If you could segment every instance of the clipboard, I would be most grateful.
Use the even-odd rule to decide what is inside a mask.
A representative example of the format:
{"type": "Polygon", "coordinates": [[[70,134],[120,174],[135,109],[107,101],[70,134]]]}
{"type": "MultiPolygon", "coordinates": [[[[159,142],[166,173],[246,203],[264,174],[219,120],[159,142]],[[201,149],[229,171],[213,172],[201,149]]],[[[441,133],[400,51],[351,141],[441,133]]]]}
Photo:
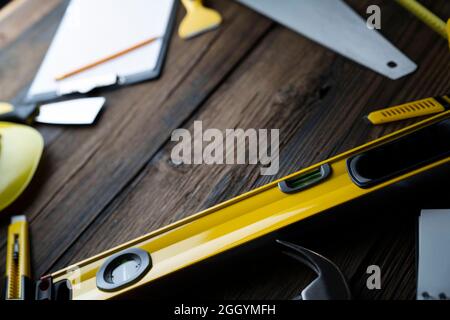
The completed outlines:
{"type": "Polygon", "coordinates": [[[158,78],[162,70],[176,14],[177,0],[71,0],[67,8],[63,18],[38,72],[26,96],[26,102],[34,102],[50,100],[69,94],[85,94],[97,88],[117,85],[121,86],[158,78]],[[72,70],[110,54],[126,48],[151,37],[159,37],[157,40],[143,47],[66,79],[59,81],[55,79],[59,74],[72,70]]]}

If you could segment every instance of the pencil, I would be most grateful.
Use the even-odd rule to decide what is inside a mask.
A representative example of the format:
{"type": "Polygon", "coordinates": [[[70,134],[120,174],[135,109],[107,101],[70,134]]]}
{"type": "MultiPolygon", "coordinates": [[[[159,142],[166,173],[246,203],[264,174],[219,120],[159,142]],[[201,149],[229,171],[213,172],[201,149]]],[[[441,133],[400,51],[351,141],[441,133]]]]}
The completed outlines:
{"type": "Polygon", "coordinates": [[[117,58],[137,49],[138,49],[151,43],[160,38],[158,37],[154,37],[149,39],[148,39],[138,43],[128,48],[98,60],[81,67],[74,70],[58,76],[54,78],[56,81],[60,81],[93,68],[99,65],[117,58]]]}

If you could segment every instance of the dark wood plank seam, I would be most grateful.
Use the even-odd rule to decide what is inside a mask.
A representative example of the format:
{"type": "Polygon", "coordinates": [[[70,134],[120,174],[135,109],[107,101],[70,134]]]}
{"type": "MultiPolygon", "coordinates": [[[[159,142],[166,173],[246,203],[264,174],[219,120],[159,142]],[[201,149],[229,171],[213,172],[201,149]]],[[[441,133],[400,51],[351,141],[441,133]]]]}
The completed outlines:
{"type": "MultiPolygon", "coordinates": [[[[53,261],[46,272],[49,272],[54,265],[58,262],[61,256],[76,243],[76,242],[89,228],[96,221],[101,218],[105,212],[110,212],[112,204],[116,205],[121,203],[120,199],[116,204],[117,199],[123,198],[133,190],[129,187],[144,177],[142,174],[149,162],[151,162],[155,157],[170,141],[170,137],[168,137],[166,141],[159,146],[140,169],[136,171],[136,173],[123,187],[116,197],[112,199],[104,207],[95,217],[88,226],[85,227],[74,240],[58,258],[53,261]]],[[[273,29],[275,24],[273,22],[267,29],[243,55],[227,73],[223,77],[217,84],[204,98],[192,112],[180,123],[180,127],[182,127],[192,119],[193,115],[200,111],[209,99],[216,91],[247,59],[250,54],[259,46],[262,41],[273,29]]]]}
{"type": "MultiPolygon", "coordinates": [[[[205,50],[202,55],[198,55],[196,59],[196,63],[192,64],[192,67],[187,71],[182,79],[178,83],[178,84],[182,82],[190,73],[190,72],[196,65],[198,63],[202,60],[204,56],[214,44],[220,38],[221,32],[224,30],[219,29],[217,33],[214,37],[212,41],[208,43],[205,50]]],[[[81,169],[95,154],[100,146],[101,145],[97,145],[97,148],[93,150],[91,154],[87,157],[85,162],[78,167],[77,171],[81,169]]],[[[46,206],[45,204],[40,211],[33,218],[33,220],[40,215],[41,212],[45,210],[46,206]]],[[[176,89],[179,85],[175,85],[172,89],[167,96],[170,96],[176,89]]],[[[51,142],[53,143],[64,137],[60,135],[55,139],[51,142]]],[[[221,80],[216,87],[212,89],[213,93],[221,84],[222,82],[221,80]]],[[[264,32],[263,36],[257,39],[256,42],[259,42],[266,34],[264,32]]],[[[210,94],[205,97],[205,102],[209,98],[210,94]]],[[[75,175],[75,171],[67,180],[68,180],[75,175]]],[[[229,70],[231,72],[236,69],[233,67],[229,70]]],[[[196,108],[200,107],[203,102],[201,102],[196,108]]],[[[228,73],[223,76],[228,78],[228,73]]],[[[155,153],[156,154],[160,149],[161,145],[155,153]]],[[[250,53],[253,49],[253,47],[250,47],[250,53]]],[[[245,58],[249,52],[242,57],[245,58]]],[[[25,90],[20,90],[22,94],[25,90]]],[[[63,184],[59,190],[65,186],[63,184]]],[[[151,154],[150,159],[154,156],[151,154]]],[[[50,14],[54,14],[53,10],[50,14]]],[[[51,145],[48,143],[47,147],[51,145]]],[[[63,4],[56,9],[60,8],[63,4]]],[[[140,173],[138,171],[136,175],[140,173]]],[[[164,142],[162,146],[166,143],[164,142]]],[[[239,61],[236,63],[239,64],[239,61]]],[[[57,193],[59,192],[55,192],[55,194],[57,193]]],[[[194,111],[195,113],[195,108],[194,111]]]]}
{"type": "MultiPolygon", "coordinates": [[[[251,39],[254,40],[247,46],[244,47],[248,48],[244,50],[240,50],[240,54],[239,55],[234,57],[233,61],[235,61],[231,64],[228,64],[227,68],[225,69],[217,79],[215,79],[214,84],[218,81],[227,73],[230,68],[232,68],[235,63],[239,62],[243,53],[249,48],[254,42],[259,37],[255,37],[251,39]]],[[[267,23],[264,23],[264,26],[258,34],[260,34],[266,30],[271,26],[267,23]]],[[[206,46],[202,48],[201,47],[201,52],[204,53],[204,49],[203,48],[211,48],[211,46],[206,46]]],[[[111,195],[111,199],[115,199],[114,198],[115,195],[111,195]]],[[[195,101],[195,106],[197,106],[198,101],[195,101]]],[[[211,87],[208,87],[208,93],[210,89],[211,91],[211,87]]],[[[91,219],[85,223],[89,224],[90,220],[91,219]]],[[[147,155],[144,157],[147,158],[147,155]]]]}

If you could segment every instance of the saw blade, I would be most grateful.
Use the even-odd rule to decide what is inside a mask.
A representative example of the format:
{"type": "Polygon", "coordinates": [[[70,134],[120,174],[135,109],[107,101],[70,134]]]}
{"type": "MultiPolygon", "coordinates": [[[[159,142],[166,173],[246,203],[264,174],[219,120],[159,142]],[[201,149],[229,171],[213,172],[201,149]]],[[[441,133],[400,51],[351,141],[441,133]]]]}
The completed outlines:
{"type": "Polygon", "coordinates": [[[417,65],[375,30],[368,28],[366,22],[344,2],[340,0],[285,0],[281,1],[265,0],[237,0],[243,4],[287,27],[324,46],[362,65],[391,79],[398,79],[416,70],[417,65]]]}

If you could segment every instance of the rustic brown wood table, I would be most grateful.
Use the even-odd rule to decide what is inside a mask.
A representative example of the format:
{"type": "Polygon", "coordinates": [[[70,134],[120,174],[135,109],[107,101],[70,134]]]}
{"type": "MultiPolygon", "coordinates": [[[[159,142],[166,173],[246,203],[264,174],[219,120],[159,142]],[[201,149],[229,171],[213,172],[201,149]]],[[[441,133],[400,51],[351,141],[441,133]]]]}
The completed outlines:
{"type": "MultiPolygon", "coordinates": [[[[371,0],[382,7],[382,33],[419,65],[418,72],[394,82],[343,58],[233,1],[216,0],[209,3],[224,15],[224,24],[217,30],[186,42],[173,35],[163,74],[160,79],[101,93],[108,101],[106,109],[95,126],[85,128],[36,125],[45,138],[45,154],[33,182],[21,198],[0,216],[0,257],[5,257],[6,228],[12,214],[26,214],[31,223],[33,274],[39,276],[93,255],[319,161],[408,125],[411,121],[375,127],[362,120],[373,109],[449,92],[450,84],[448,44],[391,1],[371,0]],[[175,166],[170,159],[172,130],[181,127],[192,129],[194,120],[202,120],[205,128],[280,128],[280,172],[275,176],[261,176],[257,165],[175,166]]],[[[415,265],[415,239],[417,214],[399,214],[393,213],[388,222],[370,218],[359,224],[345,227],[330,239],[325,233],[316,235],[321,245],[315,248],[335,261],[348,278],[354,297],[358,299],[410,299],[415,297],[416,276],[415,265]],[[368,290],[366,268],[373,264],[380,265],[382,272],[382,290],[368,290]]],[[[0,100],[13,101],[24,95],[44,56],[66,6],[63,0],[24,0],[0,19],[0,100]]],[[[291,297],[312,279],[312,274],[286,259],[281,258],[275,267],[258,262],[235,265],[233,273],[241,275],[226,280],[200,278],[195,281],[208,298],[237,298],[262,299],[291,297]]],[[[444,0],[428,1],[423,2],[442,16],[450,16],[450,3],[444,0]]],[[[363,16],[367,1],[348,1],[363,16]]],[[[185,13],[179,8],[177,24],[185,13]]]]}

